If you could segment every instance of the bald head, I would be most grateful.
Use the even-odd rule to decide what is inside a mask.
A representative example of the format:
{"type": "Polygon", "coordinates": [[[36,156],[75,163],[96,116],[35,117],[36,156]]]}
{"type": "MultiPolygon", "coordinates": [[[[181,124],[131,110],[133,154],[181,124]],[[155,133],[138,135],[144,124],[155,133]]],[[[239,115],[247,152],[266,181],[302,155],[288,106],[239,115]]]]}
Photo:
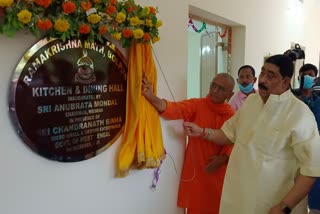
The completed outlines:
{"type": "Polygon", "coordinates": [[[227,100],[230,99],[233,94],[233,90],[235,83],[235,82],[232,76],[226,73],[222,73],[218,74],[214,77],[212,82],[210,86],[210,89],[209,94],[213,102],[218,104],[223,103],[227,100]]]}
{"type": "Polygon", "coordinates": [[[226,89],[229,90],[233,91],[235,85],[235,81],[233,77],[227,73],[220,73],[216,75],[214,79],[218,77],[224,78],[225,80],[226,85],[226,89]]]}

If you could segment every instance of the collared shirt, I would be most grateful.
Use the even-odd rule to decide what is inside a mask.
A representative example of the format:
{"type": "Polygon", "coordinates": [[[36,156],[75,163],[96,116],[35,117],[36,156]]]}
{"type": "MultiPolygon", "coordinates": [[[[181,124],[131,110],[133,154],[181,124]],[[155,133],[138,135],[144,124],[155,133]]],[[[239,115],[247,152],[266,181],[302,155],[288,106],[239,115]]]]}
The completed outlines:
{"type": "MultiPolygon", "coordinates": [[[[317,177],[320,176],[320,139],[318,132],[317,125],[313,114],[307,106],[298,99],[289,90],[280,95],[270,95],[266,103],[263,102],[259,94],[252,94],[234,116],[224,123],[222,130],[227,137],[234,143],[234,148],[229,161],[225,179],[220,207],[220,214],[241,213],[250,214],[263,213],[267,213],[272,207],[280,202],[293,186],[297,173],[307,176],[317,177]]],[[[298,206],[293,209],[293,214],[306,213],[307,206],[298,206]]]]}
{"type": "MultiPolygon", "coordinates": [[[[238,92],[233,95],[229,101],[229,103],[236,112],[242,105],[247,98],[250,94],[248,95],[239,90],[238,92]]],[[[256,93],[257,91],[255,88],[253,93],[256,93]]]]}

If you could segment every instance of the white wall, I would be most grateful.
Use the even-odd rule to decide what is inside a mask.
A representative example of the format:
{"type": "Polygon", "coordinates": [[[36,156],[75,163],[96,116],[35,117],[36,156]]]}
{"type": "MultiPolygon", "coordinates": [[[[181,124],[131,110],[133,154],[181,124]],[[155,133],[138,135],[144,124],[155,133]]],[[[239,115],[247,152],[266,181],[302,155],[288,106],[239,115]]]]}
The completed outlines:
{"type": "MultiPolygon", "coordinates": [[[[153,170],[132,171],[128,177],[120,179],[114,177],[115,171],[114,167],[119,145],[119,140],[106,151],[94,158],[85,161],[74,163],[62,163],[47,160],[32,152],[21,142],[9,120],[7,93],[12,73],[25,51],[29,49],[37,40],[30,35],[21,33],[11,38],[0,35],[0,61],[1,65],[0,80],[0,134],[1,138],[0,147],[0,214],[19,214],[23,213],[34,214],[65,214],[69,213],[86,214],[90,213],[97,214],[106,214],[110,213],[119,214],[129,213],[136,214],[147,213],[164,214],[183,213],[183,210],[176,207],[178,186],[184,151],[184,139],[181,121],[162,121],[164,143],[167,151],[173,158],[167,157],[162,166],[157,191],[152,192],[150,188],[153,177],[153,170]]],[[[140,5],[150,6],[158,6],[160,11],[159,17],[163,20],[164,25],[161,29],[161,41],[154,45],[155,52],[163,70],[164,76],[158,67],[159,96],[169,99],[173,99],[164,80],[165,77],[175,99],[180,100],[186,97],[187,45],[187,30],[186,26],[187,14],[187,5],[183,0],[179,0],[174,2],[181,5],[180,9],[186,12],[176,19],[176,9],[166,2],[161,1],[137,1],[140,5]],[[174,35],[183,35],[178,37],[174,35]]]]}
{"type": "MultiPolygon", "coordinates": [[[[180,170],[183,159],[184,139],[182,132],[181,121],[162,121],[163,135],[166,149],[172,156],[177,168],[177,174],[170,156],[165,160],[162,169],[158,189],[155,193],[149,189],[152,179],[152,170],[134,171],[125,179],[114,179],[114,165],[119,145],[119,140],[106,151],[94,158],[86,161],[75,163],[62,163],[49,161],[35,154],[25,147],[17,135],[9,119],[7,105],[7,95],[9,83],[13,70],[25,51],[37,41],[32,36],[21,33],[14,38],[8,38],[0,36],[1,53],[0,62],[2,66],[0,74],[0,126],[1,141],[0,146],[0,168],[1,172],[0,187],[0,214],[19,214],[23,213],[42,214],[65,214],[70,213],[85,214],[89,213],[100,214],[112,213],[119,214],[129,213],[134,214],[148,213],[169,214],[183,213],[176,206],[176,201],[180,170]]],[[[162,69],[158,66],[159,97],[178,100],[186,98],[187,60],[188,33],[187,28],[189,4],[239,23],[246,27],[245,52],[244,61],[254,66],[258,71],[261,66],[263,57],[266,53],[281,53],[290,47],[291,41],[298,42],[307,47],[307,61],[318,65],[320,45],[318,23],[320,19],[319,10],[319,4],[314,0],[305,1],[304,9],[305,19],[297,24],[287,15],[288,1],[271,0],[267,1],[255,0],[190,0],[160,1],[140,0],[136,2],[142,5],[154,5],[159,7],[160,17],[164,24],[160,31],[161,41],[153,46],[162,69]]]]}

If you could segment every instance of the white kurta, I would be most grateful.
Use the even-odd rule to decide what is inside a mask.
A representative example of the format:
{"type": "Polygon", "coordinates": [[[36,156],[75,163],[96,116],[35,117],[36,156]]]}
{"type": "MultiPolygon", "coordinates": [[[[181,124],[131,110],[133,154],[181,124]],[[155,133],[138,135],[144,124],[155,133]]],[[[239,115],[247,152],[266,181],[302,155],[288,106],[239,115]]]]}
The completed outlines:
{"type": "MultiPolygon", "coordinates": [[[[222,130],[231,141],[236,143],[229,161],[224,183],[222,197],[220,207],[220,214],[267,214],[270,208],[279,203],[293,186],[295,177],[300,172],[302,175],[320,177],[320,139],[316,122],[312,113],[307,106],[299,100],[289,91],[279,95],[271,95],[265,104],[263,102],[259,94],[254,94],[249,97],[240,110],[222,126],[222,130]]],[[[297,206],[292,213],[302,214],[307,212],[305,206],[297,206]]]]}

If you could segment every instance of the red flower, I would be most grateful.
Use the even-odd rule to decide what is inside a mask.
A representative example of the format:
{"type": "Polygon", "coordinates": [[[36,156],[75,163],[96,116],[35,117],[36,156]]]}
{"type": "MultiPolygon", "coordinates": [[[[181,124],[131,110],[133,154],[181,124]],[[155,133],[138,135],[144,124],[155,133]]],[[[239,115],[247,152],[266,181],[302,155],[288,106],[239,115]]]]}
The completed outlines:
{"type": "Polygon", "coordinates": [[[89,1],[82,1],[80,4],[82,8],[84,11],[88,11],[92,6],[91,2],[89,1]]]}
{"type": "Polygon", "coordinates": [[[81,26],[80,24],[79,31],[81,34],[88,34],[90,31],[91,30],[90,26],[86,24],[82,24],[81,26]]]}
{"type": "Polygon", "coordinates": [[[122,34],[124,38],[128,38],[132,37],[133,33],[132,30],[128,29],[124,29],[122,32],[122,34]]]}
{"type": "Polygon", "coordinates": [[[143,41],[145,42],[150,41],[150,40],[151,37],[149,33],[144,33],[144,34],[142,38],[143,41]]]}
{"type": "Polygon", "coordinates": [[[63,12],[67,14],[69,14],[73,13],[76,9],[76,5],[71,1],[65,1],[62,5],[63,12]]]}
{"type": "Polygon", "coordinates": [[[132,6],[128,8],[127,7],[127,12],[130,13],[137,8],[135,7],[137,6],[132,6]]]}
{"type": "Polygon", "coordinates": [[[33,0],[33,2],[40,6],[45,7],[43,8],[47,8],[52,2],[52,0],[33,0]]]}
{"type": "Polygon", "coordinates": [[[150,6],[149,9],[151,14],[156,14],[156,9],[155,8],[150,6]]]}
{"type": "Polygon", "coordinates": [[[51,28],[52,26],[52,22],[47,18],[44,20],[38,19],[37,24],[38,28],[41,30],[47,30],[51,28]]]}
{"type": "Polygon", "coordinates": [[[106,26],[102,26],[99,30],[99,34],[101,35],[106,33],[108,29],[107,28],[106,26]]]}
{"type": "Polygon", "coordinates": [[[108,5],[110,6],[107,6],[106,12],[109,16],[110,15],[116,12],[116,7],[112,5],[108,5]]]}
{"type": "Polygon", "coordinates": [[[117,2],[117,0],[110,0],[110,3],[111,5],[115,5],[117,2]]]}

